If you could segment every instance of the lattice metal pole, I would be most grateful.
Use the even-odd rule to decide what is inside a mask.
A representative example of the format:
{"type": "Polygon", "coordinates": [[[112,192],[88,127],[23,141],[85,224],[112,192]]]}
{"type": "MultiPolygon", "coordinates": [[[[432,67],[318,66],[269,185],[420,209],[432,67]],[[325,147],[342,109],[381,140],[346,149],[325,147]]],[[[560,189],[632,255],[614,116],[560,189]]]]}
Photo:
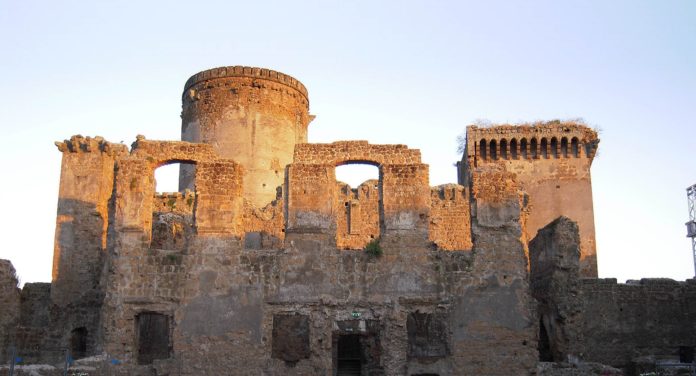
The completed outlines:
{"type": "Polygon", "coordinates": [[[696,276],[696,184],[695,184],[687,188],[687,193],[689,216],[689,222],[686,223],[687,229],[687,237],[690,237],[692,242],[692,251],[694,262],[694,270],[696,276]]]}

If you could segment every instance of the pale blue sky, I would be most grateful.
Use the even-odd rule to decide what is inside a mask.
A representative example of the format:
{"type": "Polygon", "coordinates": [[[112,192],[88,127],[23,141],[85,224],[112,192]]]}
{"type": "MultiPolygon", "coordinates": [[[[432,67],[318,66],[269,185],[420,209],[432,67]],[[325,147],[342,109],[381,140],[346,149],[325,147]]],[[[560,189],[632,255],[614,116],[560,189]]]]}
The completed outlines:
{"type": "Polygon", "coordinates": [[[310,142],[325,142],[343,139],[367,139],[374,143],[402,143],[422,150],[424,161],[431,165],[431,185],[455,182],[456,138],[475,119],[508,122],[580,117],[601,130],[600,152],[593,167],[593,177],[600,276],[624,279],[644,276],[683,279],[695,275],[684,224],[687,220],[685,187],[696,182],[696,1],[474,1],[230,2],[132,2],[0,0],[0,70],[3,82],[0,92],[0,125],[5,136],[0,152],[4,163],[2,185],[4,215],[0,216],[0,257],[12,259],[24,282],[50,280],[60,157],[52,142],[75,134],[100,135],[114,142],[131,143],[139,133],[151,139],[178,139],[180,130],[180,96],[185,80],[197,71],[223,65],[247,65],[271,68],[299,78],[309,89],[311,113],[318,115],[310,127],[310,142]]]}

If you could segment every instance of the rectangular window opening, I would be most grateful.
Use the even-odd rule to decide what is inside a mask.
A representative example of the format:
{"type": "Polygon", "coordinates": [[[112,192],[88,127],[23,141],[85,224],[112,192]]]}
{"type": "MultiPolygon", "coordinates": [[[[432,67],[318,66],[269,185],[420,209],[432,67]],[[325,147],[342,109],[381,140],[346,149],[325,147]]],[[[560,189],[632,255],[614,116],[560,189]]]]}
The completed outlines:
{"type": "Polygon", "coordinates": [[[171,352],[170,329],[169,317],[163,314],[148,312],[144,312],[137,315],[136,319],[137,331],[137,348],[138,364],[150,364],[157,359],[166,359],[170,357],[171,352]]]}

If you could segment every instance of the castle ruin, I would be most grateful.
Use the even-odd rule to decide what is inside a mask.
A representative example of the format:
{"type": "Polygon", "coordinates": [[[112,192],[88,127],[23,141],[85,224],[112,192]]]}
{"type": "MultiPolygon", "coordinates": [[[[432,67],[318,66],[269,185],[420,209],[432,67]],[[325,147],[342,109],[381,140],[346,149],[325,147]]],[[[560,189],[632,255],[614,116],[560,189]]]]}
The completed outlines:
{"type": "MultiPolygon", "coordinates": [[[[153,141],[139,135],[130,148],[95,137],[74,136],[56,144],[62,155],[52,283],[27,283],[20,291],[11,263],[0,259],[0,355],[21,354],[24,363],[59,364],[64,357],[91,359],[83,365],[89,375],[521,375],[637,374],[667,363],[692,364],[696,342],[696,280],[646,279],[625,284],[597,278],[590,168],[598,146],[597,133],[580,123],[555,121],[519,126],[468,127],[464,156],[458,164],[459,183],[430,187],[428,165],[421,161],[420,151],[403,145],[377,145],[362,141],[341,141],[325,144],[306,143],[310,120],[308,90],[296,79],[272,70],[236,66],[211,69],[192,76],[184,86],[181,141],[153,141]],[[380,177],[353,188],[336,180],[335,167],[355,163],[377,166],[380,177]],[[154,171],[163,165],[180,163],[180,193],[155,193],[154,171]]],[[[47,369],[41,375],[59,375],[63,371],[47,369]]]]}

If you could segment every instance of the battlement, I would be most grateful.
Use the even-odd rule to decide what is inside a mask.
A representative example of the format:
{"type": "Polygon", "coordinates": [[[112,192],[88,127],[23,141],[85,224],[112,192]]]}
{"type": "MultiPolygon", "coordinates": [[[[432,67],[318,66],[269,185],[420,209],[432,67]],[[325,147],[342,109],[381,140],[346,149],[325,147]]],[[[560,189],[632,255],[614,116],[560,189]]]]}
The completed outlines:
{"type": "Polygon", "coordinates": [[[416,164],[421,163],[421,157],[420,150],[416,149],[409,149],[408,146],[400,144],[369,144],[368,141],[360,140],[356,141],[338,141],[331,143],[308,143],[296,145],[294,153],[294,163],[309,164],[314,164],[318,163],[336,166],[347,163],[362,163],[380,165],[389,164],[393,165],[416,164]]]}
{"type": "Polygon", "coordinates": [[[74,135],[68,140],[61,141],[56,141],[55,144],[57,146],[58,150],[64,153],[77,153],[102,152],[111,156],[114,156],[127,153],[128,149],[125,145],[110,143],[99,136],[93,137],[84,137],[81,135],[74,135]]]}
{"type": "Polygon", "coordinates": [[[530,124],[515,125],[503,124],[484,128],[473,125],[467,127],[467,134],[466,151],[468,156],[475,156],[478,161],[488,162],[498,160],[521,160],[572,158],[586,157],[592,159],[595,155],[599,141],[597,132],[578,122],[549,121],[530,124]]]}
{"type": "Polygon", "coordinates": [[[187,81],[184,88],[183,95],[185,96],[190,88],[198,83],[218,78],[239,77],[244,77],[262,79],[276,82],[287,86],[296,90],[302,94],[308,103],[308,92],[304,85],[298,80],[293,77],[273,70],[262,68],[242,66],[228,66],[226,67],[220,67],[207,70],[198,73],[190,77],[187,81]]]}

